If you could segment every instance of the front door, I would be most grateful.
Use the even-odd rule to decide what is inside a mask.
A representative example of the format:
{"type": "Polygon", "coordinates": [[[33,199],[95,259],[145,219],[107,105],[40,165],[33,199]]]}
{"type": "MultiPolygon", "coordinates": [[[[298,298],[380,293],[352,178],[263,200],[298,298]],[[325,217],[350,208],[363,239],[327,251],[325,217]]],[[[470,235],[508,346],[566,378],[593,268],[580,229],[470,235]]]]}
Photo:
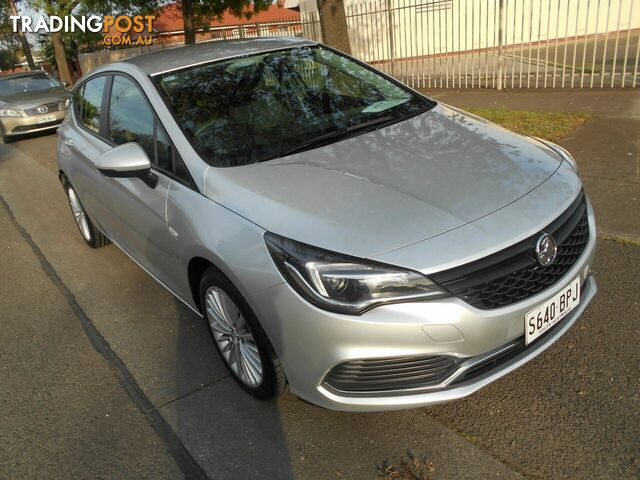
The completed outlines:
{"type": "Polygon", "coordinates": [[[144,149],[150,160],[153,172],[159,179],[154,189],[138,178],[118,178],[102,177],[100,190],[104,209],[102,226],[109,237],[144,268],[174,292],[176,287],[172,272],[175,268],[175,239],[170,233],[166,220],[166,208],[167,196],[172,180],[170,173],[172,169],[173,148],[149,103],[135,81],[123,75],[114,75],[108,97],[105,101],[106,123],[103,133],[108,141],[115,146],[135,141],[144,149]]]}

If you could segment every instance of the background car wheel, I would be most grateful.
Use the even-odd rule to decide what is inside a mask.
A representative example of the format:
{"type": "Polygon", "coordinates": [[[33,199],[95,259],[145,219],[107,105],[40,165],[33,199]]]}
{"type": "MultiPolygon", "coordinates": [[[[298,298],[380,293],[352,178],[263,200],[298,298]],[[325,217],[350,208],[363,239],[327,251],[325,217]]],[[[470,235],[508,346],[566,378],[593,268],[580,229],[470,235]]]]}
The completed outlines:
{"type": "Polygon", "coordinates": [[[215,268],[211,267],[203,275],[200,284],[201,309],[209,325],[209,330],[219,355],[240,386],[256,398],[267,400],[279,396],[286,390],[286,378],[282,367],[265,333],[251,309],[231,282],[215,268]]]}
{"type": "Polygon", "coordinates": [[[61,181],[66,192],[70,207],[79,230],[83,238],[88,245],[93,248],[99,248],[111,244],[108,238],[94,226],[86,213],[74,189],[66,177],[62,176],[61,181]]]}

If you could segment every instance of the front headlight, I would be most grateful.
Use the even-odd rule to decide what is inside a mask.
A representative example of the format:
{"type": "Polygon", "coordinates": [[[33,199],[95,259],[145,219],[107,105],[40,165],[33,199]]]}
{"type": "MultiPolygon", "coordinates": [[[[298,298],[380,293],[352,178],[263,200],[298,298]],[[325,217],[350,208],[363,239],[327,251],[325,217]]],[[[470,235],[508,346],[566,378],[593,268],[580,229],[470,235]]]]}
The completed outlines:
{"type": "Polygon", "coordinates": [[[68,99],[65,99],[63,106],[64,109],[68,109],[71,103],[71,99],[70,98],[66,98],[68,99]]]}
{"type": "Polygon", "coordinates": [[[19,110],[9,109],[5,109],[7,110],[0,110],[0,116],[7,117],[18,117],[22,116],[19,110]]]}
{"type": "Polygon", "coordinates": [[[550,141],[535,137],[534,138],[547,146],[553,150],[565,160],[567,161],[577,174],[578,170],[577,164],[576,162],[568,151],[562,147],[550,141]]]}
{"type": "Polygon", "coordinates": [[[422,300],[448,295],[439,286],[420,273],[332,252],[295,241],[270,233],[265,233],[265,242],[277,266],[289,284],[304,298],[313,304],[323,309],[335,312],[350,314],[359,314],[380,304],[422,300]]]}

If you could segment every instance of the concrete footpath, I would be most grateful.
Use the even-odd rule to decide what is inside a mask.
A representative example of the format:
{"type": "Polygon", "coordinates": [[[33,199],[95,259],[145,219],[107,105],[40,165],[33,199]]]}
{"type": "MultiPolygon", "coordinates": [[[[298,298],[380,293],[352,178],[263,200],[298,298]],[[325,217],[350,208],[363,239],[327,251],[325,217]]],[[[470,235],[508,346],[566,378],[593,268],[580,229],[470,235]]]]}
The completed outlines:
{"type": "Polygon", "coordinates": [[[513,90],[505,92],[476,89],[472,90],[432,90],[423,92],[435,99],[462,108],[502,108],[518,110],[590,113],[594,117],[590,123],[559,143],[572,153],[578,164],[580,174],[597,215],[599,234],[603,236],[618,236],[640,241],[640,89],[600,90],[513,90]]]}
{"type": "Polygon", "coordinates": [[[87,331],[55,274],[29,241],[26,233],[16,224],[4,205],[0,205],[0,245],[1,271],[0,306],[2,312],[0,349],[0,478],[181,478],[181,472],[165,443],[134,403],[123,387],[119,373],[105,357],[104,346],[87,331]]]}

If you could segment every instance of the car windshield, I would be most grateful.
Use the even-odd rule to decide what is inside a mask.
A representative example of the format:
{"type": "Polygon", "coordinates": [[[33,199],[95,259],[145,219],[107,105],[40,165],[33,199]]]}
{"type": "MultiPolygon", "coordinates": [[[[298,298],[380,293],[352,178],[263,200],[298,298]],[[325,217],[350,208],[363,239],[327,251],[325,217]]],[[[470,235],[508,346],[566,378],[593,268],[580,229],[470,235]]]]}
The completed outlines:
{"type": "Polygon", "coordinates": [[[372,70],[330,50],[313,46],[268,52],[200,65],[162,74],[154,78],[157,87],[172,111],[180,127],[203,160],[215,167],[240,166],[267,160],[342,139],[414,116],[432,107],[433,103],[426,98],[416,95],[372,70]]]}
{"type": "Polygon", "coordinates": [[[0,79],[0,96],[9,96],[21,93],[45,90],[61,86],[61,84],[54,78],[44,73],[16,77],[4,79],[0,79]]]}

